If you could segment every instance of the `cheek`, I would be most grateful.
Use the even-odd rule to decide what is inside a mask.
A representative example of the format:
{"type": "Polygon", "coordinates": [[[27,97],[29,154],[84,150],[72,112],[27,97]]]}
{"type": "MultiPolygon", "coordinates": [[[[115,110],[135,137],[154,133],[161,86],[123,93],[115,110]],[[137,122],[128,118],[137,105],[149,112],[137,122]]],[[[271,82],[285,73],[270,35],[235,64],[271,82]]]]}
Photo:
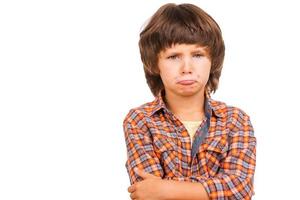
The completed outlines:
{"type": "Polygon", "coordinates": [[[203,74],[207,76],[210,72],[210,68],[208,67],[204,67],[200,69],[201,74],[203,74]]]}
{"type": "Polygon", "coordinates": [[[169,75],[167,76],[166,76],[163,78],[162,79],[164,85],[168,87],[169,86],[173,85],[174,83],[174,78],[171,78],[173,77],[169,75]]]}
{"type": "Polygon", "coordinates": [[[198,80],[199,80],[203,83],[201,84],[206,84],[209,78],[209,76],[210,70],[208,70],[204,69],[206,70],[201,70],[199,71],[197,76],[198,80]]]}
{"type": "Polygon", "coordinates": [[[202,76],[203,81],[204,80],[208,80],[209,78],[210,71],[211,67],[211,65],[210,61],[208,61],[204,63],[204,67],[202,69],[201,67],[200,76],[202,76]]]}
{"type": "Polygon", "coordinates": [[[168,81],[170,81],[175,78],[173,77],[176,77],[176,73],[173,72],[175,71],[169,70],[162,70],[160,73],[160,75],[162,79],[163,80],[168,81]]]}
{"type": "Polygon", "coordinates": [[[167,85],[169,81],[169,77],[164,71],[160,71],[160,76],[164,85],[167,85]]]}

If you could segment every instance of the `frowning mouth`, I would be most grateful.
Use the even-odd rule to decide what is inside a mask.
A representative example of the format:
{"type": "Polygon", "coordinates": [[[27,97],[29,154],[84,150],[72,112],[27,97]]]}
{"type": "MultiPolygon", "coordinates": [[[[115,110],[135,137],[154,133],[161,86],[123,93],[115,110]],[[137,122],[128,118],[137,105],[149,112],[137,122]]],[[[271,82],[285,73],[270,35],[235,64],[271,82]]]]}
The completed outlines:
{"type": "Polygon", "coordinates": [[[176,83],[183,85],[191,85],[195,83],[197,81],[193,80],[181,80],[183,81],[179,81],[176,83]]]}

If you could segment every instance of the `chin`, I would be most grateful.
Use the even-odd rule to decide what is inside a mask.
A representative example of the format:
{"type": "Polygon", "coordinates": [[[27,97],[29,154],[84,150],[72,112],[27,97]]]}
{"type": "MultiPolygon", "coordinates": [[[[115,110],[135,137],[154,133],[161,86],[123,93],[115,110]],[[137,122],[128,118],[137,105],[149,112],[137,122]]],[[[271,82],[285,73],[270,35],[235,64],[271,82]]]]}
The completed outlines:
{"type": "Polygon", "coordinates": [[[187,97],[193,96],[197,94],[198,93],[192,92],[183,92],[179,94],[180,96],[187,97]]]}
{"type": "Polygon", "coordinates": [[[192,88],[190,89],[182,89],[176,93],[178,94],[178,95],[186,97],[193,96],[199,94],[201,91],[201,89],[198,89],[192,88]]]}

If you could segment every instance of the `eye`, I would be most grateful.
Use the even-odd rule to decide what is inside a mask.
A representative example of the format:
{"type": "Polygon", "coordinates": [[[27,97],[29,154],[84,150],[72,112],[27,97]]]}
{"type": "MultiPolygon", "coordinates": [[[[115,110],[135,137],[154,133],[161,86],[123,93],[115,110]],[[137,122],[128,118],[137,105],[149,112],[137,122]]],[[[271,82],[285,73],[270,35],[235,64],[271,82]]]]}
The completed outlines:
{"type": "Polygon", "coordinates": [[[195,54],[194,57],[199,58],[203,56],[202,54],[195,54]]]}
{"type": "Polygon", "coordinates": [[[170,55],[172,56],[168,56],[167,59],[177,59],[178,57],[178,55],[170,55]]]}

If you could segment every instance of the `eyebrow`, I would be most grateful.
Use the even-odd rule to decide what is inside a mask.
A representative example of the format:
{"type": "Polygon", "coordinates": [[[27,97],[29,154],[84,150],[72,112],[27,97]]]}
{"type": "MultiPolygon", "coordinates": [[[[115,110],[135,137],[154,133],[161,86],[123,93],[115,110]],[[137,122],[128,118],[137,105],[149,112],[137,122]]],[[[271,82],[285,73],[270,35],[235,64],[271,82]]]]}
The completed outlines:
{"type": "MultiPolygon", "coordinates": [[[[191,54],[198,53],[205,54],[206,56],[207,52],[207,51],[203,49],[197,49],[190,52],[193,53],[191,54]]],[[[166,54],[182,54],[178,52],[179,51],[174,50],[170,50],[167,52],[163,52],[166,54]]]]}
{"type": "Polygon", "coordinates": [[[191,52],[194,53],[204,53],[205,55],[206,51],[203,49],[198,49],[191,52]]]}

